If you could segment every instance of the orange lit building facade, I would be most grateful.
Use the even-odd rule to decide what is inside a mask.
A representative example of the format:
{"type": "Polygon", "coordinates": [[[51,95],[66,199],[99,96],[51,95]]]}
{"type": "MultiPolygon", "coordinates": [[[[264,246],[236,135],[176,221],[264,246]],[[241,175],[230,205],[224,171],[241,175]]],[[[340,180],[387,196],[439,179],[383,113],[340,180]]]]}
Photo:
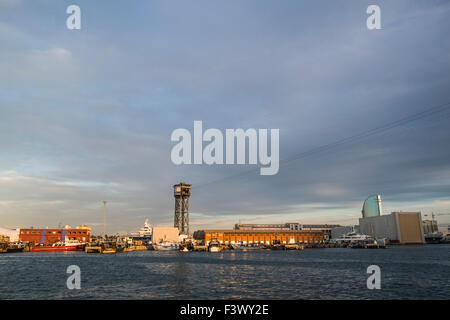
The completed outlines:
{"type": "Polygon", "coordinates": [[[226,244],[235,244],[239,243],[246,244],[271,244],[275,241],[279,241],[283,244],[296,243],[320,243],[324,241],[324,233],[321,231],[291,231],[287,230],[283,231],[273,231],[251,230],[214,230],[202,230],[194,232],[194,239],[204,241],[205,244],[209,244],[210,241],[215,238],[221,243],[226,244]]]}
{"type": "Polygon", "coordinates": [[[46,244],[50,244],[58,242],[64,242],[67,240],[77,240],[82,243],[89,242],[90,240],[91,231],[89,227],[84,228],[86,229],[78,229],[80,228],[72,229],[20,229],[19,238],[20,242],[30,242],[46,244]]]}

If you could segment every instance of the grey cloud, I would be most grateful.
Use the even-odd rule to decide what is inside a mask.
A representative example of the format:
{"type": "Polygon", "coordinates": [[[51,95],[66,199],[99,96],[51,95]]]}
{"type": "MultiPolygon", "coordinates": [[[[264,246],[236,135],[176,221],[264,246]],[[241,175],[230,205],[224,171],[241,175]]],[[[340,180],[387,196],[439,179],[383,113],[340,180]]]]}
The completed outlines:
{"type": "Polygon", "coordinates": [[[0,199],[2,205],[0,214],[8,224],[56,224],[58,220],[99,222],[103,198],[109,200],[110,228],[120,230],[136,228],[146,216],[157,224],[171,224],[173,205],[171,185],[181,180],[194,183],[192,210],[205,214],[197,217],[198,225],[233,224],[238,217],[287,220],[297,216],[302,221],[317,219],[348,220],[346,213],[359,215],[361,203],[367,195],[380,192],[394,206],[413,200],[419,210],[437,199],[446,200],[450,191],[448,111],[342,147],[301,159],[281,168],[277,177],[261,177],[255,172],[230,179],[220,180],[253,167],[175,166],[170,161],[170,133],[177,128],[192,128],[193,120],[203,120],[207,128],[280,128],[281,137],[280,159],[289,159],[304,151],[392,121],[450,100],[449,59],[450,42],[447,36],[449,5],[445,2],[423,3],[413,6],[408,2],[381,2],[383,29],[372,33],[365,28],[365,3],[351,2],[340,4],[322,2],[315,4],[286,1],[283,5],[258,1],[172,3],[162,2],[132,5],[122,15],[135,15],[135,20],[120,19],[119,4],[103,9],[92,3],[82,5],[88,18],[80,33],[70,33],[56,21],[39,19],[64,7],[50,3],[19,12],[16,20],[1,17],[0,84],[0,171],[16,171],[18,175],[40,179],[6,188],[0,199]],[[201,188],[203,184],[216,180],[220,182],[201,188]]]}

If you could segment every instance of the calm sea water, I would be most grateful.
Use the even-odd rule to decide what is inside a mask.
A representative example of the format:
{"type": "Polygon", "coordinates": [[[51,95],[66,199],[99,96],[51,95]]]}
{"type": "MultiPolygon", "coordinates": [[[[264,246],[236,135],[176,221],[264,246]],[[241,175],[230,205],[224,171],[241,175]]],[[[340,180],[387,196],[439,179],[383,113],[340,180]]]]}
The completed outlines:
{"type": "Polygon", "coordinates": [[[394,247],[384,250],[344,249],[313,249],[301,251],[233,251],[220,253],[143,251],[109,255],[87,254],[83,252],[67,253],[17,253],[0,255],[0,299],[7,299],[450,299],[450,245],[429,245],[394,247]],[[69,290],[66,286],[67,277],[66,270],[69,265],[78,265],[81,269],[81,290],[69,290]],[[381,290],[367,290],[367,266],[374,264],[381,267],[381,290]]]}

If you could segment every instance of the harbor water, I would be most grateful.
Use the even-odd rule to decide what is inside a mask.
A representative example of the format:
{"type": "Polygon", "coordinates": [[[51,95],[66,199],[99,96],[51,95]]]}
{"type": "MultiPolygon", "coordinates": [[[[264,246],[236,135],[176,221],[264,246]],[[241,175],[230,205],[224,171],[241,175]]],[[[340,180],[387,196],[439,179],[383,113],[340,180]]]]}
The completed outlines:
{"type": "Polygon", "coordinates": [[[396,246],[386,249],[309,249],[301,251],[277,251],[263,250],[218,252],[138,251],[112,255],[88,254],[81,252],[34,252],[0,254],[0,299],[450,299],[450,245],[424,245],[419,246],[396,246]],[[381,290],[369,290],[366,283],[368,276],[367,267],[371,265],[378,265],[381,270],[381,290]],[[81,271],[81,289],[68,290],[66,283],[69,276],[66,272],[69,265],[78,265],[81,271]]]}

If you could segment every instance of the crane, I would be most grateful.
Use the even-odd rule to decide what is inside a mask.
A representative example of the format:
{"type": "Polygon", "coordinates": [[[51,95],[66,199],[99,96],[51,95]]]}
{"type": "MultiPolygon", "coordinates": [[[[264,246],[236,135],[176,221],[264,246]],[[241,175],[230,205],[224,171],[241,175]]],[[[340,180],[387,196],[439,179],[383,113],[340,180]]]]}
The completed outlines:
{"type": "MultiPolygon", "coordinates": [[[[433,212],[431,213],[432,221],[434,221],[435,216],[437,216],[450,215],[450,213],[440,213],[434,214],[433,212]]],[[[429,214],[425,214],[424,216],[429,216],[429,214]]]]}

